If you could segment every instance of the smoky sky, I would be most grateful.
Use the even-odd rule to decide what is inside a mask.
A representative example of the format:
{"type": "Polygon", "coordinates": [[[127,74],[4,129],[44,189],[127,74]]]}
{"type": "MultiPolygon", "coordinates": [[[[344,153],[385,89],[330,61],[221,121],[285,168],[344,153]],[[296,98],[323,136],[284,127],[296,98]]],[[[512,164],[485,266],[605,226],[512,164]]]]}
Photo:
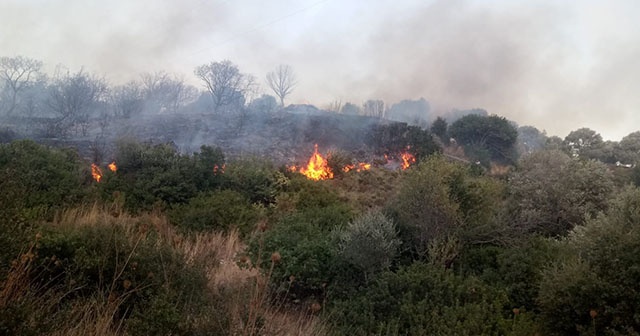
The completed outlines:
{"type": "Polygon", "coordinates": [[[553,135],[565,136],[572,130],[586,126],[599,132],[607,139],[618,140],[626,134],[640,129],[640,61],[640,2],[633,0],[606,1],[502,0],[385,0],[375,1],[353,0],[272,0],[137,0],[90,1],[82,0],[1,0],[0,5],[0,56],[24,55],[44,61],[50,69],[61,63],[73,70],[84,69],[104,76],[114,84],[134,79],[142,72],[165,71],[178,74],[193,85],[199,85],[192,70],[200,64],[228,59],[263,83],[266,73],[280,64],[292,65],[299,83],[288,102],[314,104],[321,107],[333,101],[360,103],[368,99],[383,99],[388,105],[403,99],[426,98],[437,113],[453,109],[484,108],[490,113],[502,115],[522,125],[532,125],[553,135]]]}

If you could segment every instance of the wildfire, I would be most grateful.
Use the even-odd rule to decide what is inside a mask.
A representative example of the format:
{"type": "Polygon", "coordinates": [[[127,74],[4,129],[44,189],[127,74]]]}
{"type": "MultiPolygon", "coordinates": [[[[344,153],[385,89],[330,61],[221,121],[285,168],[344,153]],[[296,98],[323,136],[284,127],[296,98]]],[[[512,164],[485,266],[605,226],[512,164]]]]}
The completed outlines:
{"type": "Polygon", "coordinates": [[[356,165],[354,164],[348,165],[342,168],[342,169],[344,172],[348,172],[355,169],[357,173],[365,170],[369,170],[371,168],[371,164],[367,163],[359,163],[356,165]]]}
{"type": "Polygon", "coordinates": [[[92,163],[91,166],[91,172],[92,176],[95,181],[100,182],[100,181],[102,177],[102,172],[100,168],[94,163],[92,163]]]}
{"type": "Polygon", "coordinates": [[[112,172],[116,172],[117,171],[117,167],[115,161],[111,163],[108,166],[108,167],[112,172]]]}
{"type": "Polygon", "coordinates": [[[412,164],[416,162],[416,159],[414,155],[408,152],[409,148],[411,147],[407,147],[407,151],[402,152],[400,158],[401,156],[402,161],[401,166],[402,170],[406,170],[412,164]]]}
{"type": "MultiPolygon", "coordinates": [[[[330,168],[327,165],[327,160],[321,156],[318,152],[318,146],[316,143],[314,146],[314,152],[309,160],[308,164],[306,168],[301,167],[298,171],[310,179],[315,180],[323,180],[330,179],[334,177],[334,175],[330,168]]],[[[295,169],[295,165],[293,168],[295,169]]]]}
{"type": "Polygon", "coordinates": [[[219,173],[224,174],[224,169],[225,171],[226,164],[223,164],[221,167],[216,164],[215,164],[213,168],[213,172],[216,176],[219,173]]]}

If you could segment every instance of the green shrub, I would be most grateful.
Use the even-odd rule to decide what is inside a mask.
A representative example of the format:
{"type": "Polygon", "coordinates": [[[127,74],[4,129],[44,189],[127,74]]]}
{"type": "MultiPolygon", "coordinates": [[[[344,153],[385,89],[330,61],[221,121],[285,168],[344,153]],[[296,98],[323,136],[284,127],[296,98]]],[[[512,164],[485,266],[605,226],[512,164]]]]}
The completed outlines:
{"type": "Polygon", "coordinates": [[[504,294],[489,287],[474,277],[461,277],[454,275],[452,271],[436,266],[417,262],[408,267],[403,267],[395,272],[388,271],[383,273],[374,283],[349,299],[337,301],[331,314],[336,317],[339,327],[345,334],[356,335],[368,335],[375,334],[381,330],[394,330],[394,334],[423,335],[499,335],[502,321],[501,314],[502,307],[506,300],[504,294]]]}
{"type": "Polygon", "coordinates": [[[272,162],[258,158],[249,158],[234,161],[228,164],[224,174],[226,181],[224,187],[240,192],[253,203],[259,203],[267,205],[274,203],[278,194],[280,194],[288,183],[288,180],[284,174],[276,169],[272,162]]]}
{"type": "MultiPolygon", "coordinates": [[[[140,222],[137,227],[126,227],[114,221],[99,219],[90,226],[63,226],[44,229],[42,237],[38,242],[34,263],[37,267],[32,271],[30,289],[36,293],[66,293],[60,296],[57,315],[64,320],[66,309],[71,313],[73,308],[83,302],[97,298],[117,302],[114,319],[132,320],[131,331],[135,334],[157,334],[161,330],[161,334],[185,333],[193,319],[206,311],[209,297],[204,269],[196,264],[187,266],[183,256],[161,239],[158,232],[149,228],[149,223],[140,222]]],[[[49,330],[55,330],[56,325],[48,325],[49,330]]]]}
{"type": "Polygon", "coordinates": [[[638,313],[638,303],[640,299],[640,263],[637,258],[640,253],[640,189],[627,189],[614,200],[606,214],[588,221],[585,226],[576,227],[566,240],[559,241],[560,251],[559,256],[553,264],[545,269],[540,287],[539,302],[544,322],[550,334],[615,335],[636,335],[640,333],[640,321],[638,313]]]}
{"type": "Polygon", "coordinates": [[[337,240],[338,256],[343,261],[354,266],[363,273],[366,282],[373,278],[373,275],[390,267],[392,262],[396,256],[401,242],[398,238],[394,223],[380,212],[368,212],[356,218],[343,228],[333,232],[337,240]]]}
{"type": "Polygon", "coordinates": [[[240,193],[232,190],[223,190],[200,195],[192,199],[186,204],[178,205],[170,211],[170,217],[173,223],[182,229],[199,231],[206,230],[220,230],[227,231],[234,228],[239,229],[241,233],[246,234],[250,233],[254,228],[259,214],[255,207],[240,193]]]}
{"type": "Polygon", "coordinates": [[[224,163],[224,157],[221,151],[207,146],[201,146],[201,152],[191,156],[178,153],[174,147],[168,144],[154,145],[140,143],[132,141],[123,140],[118,142],[115,158],[118,169],[115,173],[105,171],[104,178],[98,185],[102,194],[103,199],[114,200],[114,193],[124,194],[125,208],[131,211],[147,210],[158,205],[165,207],[176,204],[183,204],[200,192],[214,189],[220,186],[224,178],[222,171],[224,163]],[[217,165],[219,170],[213,171],[217,165]]]}

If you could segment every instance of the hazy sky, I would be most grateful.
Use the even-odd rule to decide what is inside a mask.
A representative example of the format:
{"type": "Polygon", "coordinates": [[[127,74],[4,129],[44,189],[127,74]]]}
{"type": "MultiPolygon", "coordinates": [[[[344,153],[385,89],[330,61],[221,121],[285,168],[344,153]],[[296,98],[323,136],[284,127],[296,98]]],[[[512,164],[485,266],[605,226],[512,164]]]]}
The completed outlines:
{"type": "Polygon", "coordinates": [[[52,69],[60,63],[75,71],[81,68],[103,75],[114,84],[136,77],[142,72],[163,70],[180,74],[189,82],[198,85],[192,70],[201,64],[228,59],[238,65],[241,71],[255,75],[263,84],[265,75],[279,64],[290,64],[297,73],[299,84],[288,102],[314,104],[321,107],[334,100],[359,103],[371,98],[384,100],[388,103],[425,97],[437,111],[480,107],[524,125],[532,125],[562,137],[580,127],[589,127],[601,133],[605,139],[617,140],[640,127],[640,1],[636,0],[437,0],[431,1],[401,0],[112,0],[0,0],[0,56],[22,55],[42,60],[52,69]]]}

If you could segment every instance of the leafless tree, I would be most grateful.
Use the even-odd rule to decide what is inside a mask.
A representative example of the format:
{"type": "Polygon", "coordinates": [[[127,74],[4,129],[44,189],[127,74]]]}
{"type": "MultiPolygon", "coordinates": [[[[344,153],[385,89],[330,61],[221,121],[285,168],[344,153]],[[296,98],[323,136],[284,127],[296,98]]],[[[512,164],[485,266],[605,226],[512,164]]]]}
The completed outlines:
{"type": "Polygon", "coordinates": [[[196,89],[184,83],[182,78],[168,74],[164,72],[158,72],[154,73],[146,73],[141,76],[142,80],[143,94],[147,108],[153,112],[167,112],[172,113],[177,111],[185,105],[195,100],[197,96],[196,89]]]}
{"type": "Polygon", "coordinates": [[[67,73],[63,75],[57,75],[53,82],[49,88],[49,95],[47,98],[47,104],[57,116],[55,124],[55,132],[64,136],[73,128],[80,128],[83,135],[86,135],[91,114],[95,112],[98,106],[105,99],[107,91],[107,85],[105,80],[96,76],[88,74],[81,70],[75,74],[67,73]]]}
{"type": "Polygon", "coordinates": [[[135,81],[132,81],[124,85],[113,88],[111,94],[111,101],[114,111],[114,116],[122,118],[129,118],[140,114],[144,107],[143,89],[139,83],[135,81]]]}
{"type": "Polygon", "coordinates": [[[15,109],[18,103],[18,95],[37,79],[43,64],[41,61],[28,58],[21,56],[15,57],[0,57],[0,80],[3,82],[4,88],[7,92],[9,102],[6,114],[11,115],[15,109]]]}
{"type": "Polygon", "coordinates": [[[364,114],[368,116],[376,117],[381,119],[384,115],[384,102],[381,100],[367,100],[363,105],[364,114]]]}
{"type": "Polygon", "coordinates": [[[241,73],[236,65],[226,60],[221,62],[214,62],[197,67],[194,72],[197,77],[203,81],[212,98],[213,108],[216,113],[221,112],[221,108],[226,107],[239,107],[244,104],[246,94],[250,93],[255,86],[255,80],[253,76],[241,73]]]}
{"type": "Polygon", "coordinates": [[[281,65],[277,67],[275,71],[269,72],[266,77],[269,86],[280,99],[281,106],[284,106],[284,99],[292,92],[294,87],[297,83],[295,75],[292,68],[288,65],[281,65]]]}

